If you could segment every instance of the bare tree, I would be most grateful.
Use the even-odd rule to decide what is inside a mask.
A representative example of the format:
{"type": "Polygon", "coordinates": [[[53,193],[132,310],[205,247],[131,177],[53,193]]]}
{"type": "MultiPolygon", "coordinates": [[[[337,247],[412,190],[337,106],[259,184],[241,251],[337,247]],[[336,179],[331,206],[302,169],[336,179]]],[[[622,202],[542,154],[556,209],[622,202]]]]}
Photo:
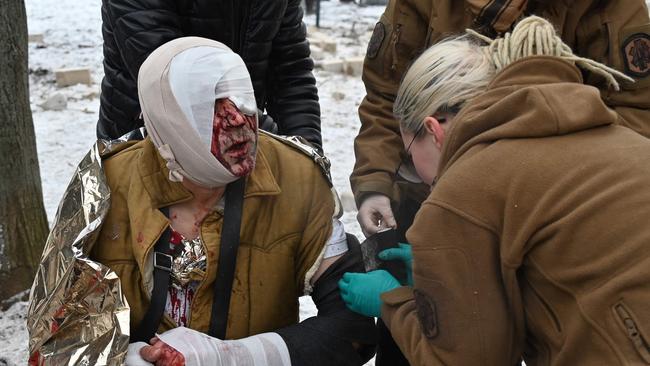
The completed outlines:
{"type": "Polygon", "coordinates": [[[0,301],[30,287],[48,232],[48,225],[43,203],[42,192],[33,123],[30,109],[27,61],[27,26],[24,0],[0,0],[0,301]]]}

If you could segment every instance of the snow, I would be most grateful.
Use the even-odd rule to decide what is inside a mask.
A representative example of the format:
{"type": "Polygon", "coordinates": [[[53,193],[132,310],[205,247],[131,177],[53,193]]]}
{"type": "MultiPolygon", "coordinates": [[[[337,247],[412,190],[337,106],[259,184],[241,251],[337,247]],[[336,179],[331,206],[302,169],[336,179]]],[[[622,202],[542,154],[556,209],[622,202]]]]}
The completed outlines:
{"type": "Polygon", "coordinates": [[[27,345],[27,339],[28,335],[25,325],[25,315],[27,311],[27,302],[18,302],[4,312],[0,311],[0,343],[1,347],[0,352],[0,366],[25,365],[28,358],[27,345]]]}
{"type": "MultiPolygon", "coordinates": [[[[103,75],[101,21],[101,0],[26,0],[29,34],[43,34],[43,45],[29,43],[30,93],[46,212],[51,223],[61,197],[79,161],[95,141],[95,127],[98,116],[100,84],[103,75]],[[54,71],[63,68],[90,68],[93,85],[78,85],[62,88],[56,87],[54,71]],[[40,106],[58,92],[67,98],[67,108],[61,111],[45,110],[40,106]]],[[[321,103],[324,148],[332,163],[332,174],[335,185],[339,192],[350,196],[349,177],[354,163],[353,140],[359,129],[357,109],[365,93],[359,76],[354,77],[315,70],[321,103]]],[[[341,4],[337,1],[322,1],[320,31],[337,40],[337,54],[324,54],[330,58],[362,56],[374,25],[383,10],[382,6],[359,7],[353,4],[341,4]]],[[[0,314],[0,366],[24,365],[28,357],[27,346],[28,336],[25,327],[26,302],[19,302],[0,314]]],[[[363,238],[355,218],[357,212],[346,212],[342,219],[347,231],[363,238]]],[[[316,309],[310,297],[302,297],[300,312],[301,319],[316,315],[316,309]]],[[[308,25],[315,25],[315,15],[304,17],[308,25]]]]}

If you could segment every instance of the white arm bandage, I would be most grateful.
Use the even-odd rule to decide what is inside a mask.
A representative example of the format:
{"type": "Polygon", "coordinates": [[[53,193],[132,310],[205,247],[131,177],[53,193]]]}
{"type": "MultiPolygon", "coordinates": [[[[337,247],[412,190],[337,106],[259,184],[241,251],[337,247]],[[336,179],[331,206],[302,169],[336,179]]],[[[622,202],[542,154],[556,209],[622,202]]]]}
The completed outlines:
{"type": "Polygon", "coordinates": [[[342,222],[338,219],[334,217],[333,224],[332,233],[327,243],[324,251],[323,258],[324,259],[330,258],[344,253],[348,251],[347,239],[344,226],[342,222]]]}
{"type": "Polygon", "coordinates": [[[237,365],[258,366],[290,366],[291,362],[287,346],[282,338],[276,333],[264,333],[237,340],[231,340],[225,341],[214,338],[200,332],[184,327],[179,327],[166,332],[157,337],[183,354],[185,358],[186,366],[233,366],[237,365]]]}

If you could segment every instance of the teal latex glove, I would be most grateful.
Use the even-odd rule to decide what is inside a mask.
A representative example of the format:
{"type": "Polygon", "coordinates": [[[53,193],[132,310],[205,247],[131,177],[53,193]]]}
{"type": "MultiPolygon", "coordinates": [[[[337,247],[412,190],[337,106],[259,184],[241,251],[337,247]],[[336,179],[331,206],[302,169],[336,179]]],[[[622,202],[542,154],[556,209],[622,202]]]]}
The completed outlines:
{"type": "Polygon", "coordinates": [[[400,286],[399,282],[388,272],[384,270],[377,270],[366,273],[345,273],[342,278],[338,283],[341,296],[349,309],[360,314],[370,317],[381,317],[381,307],[382,303],[380,296],[382,293],[390,291],[400,286]]]}
{"type": "Polygon", "coordinates": [[[398,243],[399,247],[386,249],[379,253],[378,252],[378,257],[382,260],[400,260],[404,262],[406,267],[407,277],[407,282],[401,285],[413,286],[412,265],[412,252],[410,244],[402,243],[398,243]]]}

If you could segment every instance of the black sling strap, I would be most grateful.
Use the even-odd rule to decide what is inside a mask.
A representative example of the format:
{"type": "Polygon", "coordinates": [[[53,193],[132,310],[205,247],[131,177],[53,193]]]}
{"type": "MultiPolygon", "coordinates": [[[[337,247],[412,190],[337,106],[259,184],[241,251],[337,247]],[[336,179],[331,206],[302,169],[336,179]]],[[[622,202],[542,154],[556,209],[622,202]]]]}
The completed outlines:
{"type": "MultiPolygon", "coordinates": [[[[224,339],[225,335],[239,242],[245,183],[245,177],[227,185],[225,193],[225,208],[221,239],[217,273],[214,288],[212,311],[209,332],[211,336],[224,339]]],[[[147,343],[155,335],[164,313],[171,276],[171,270],[173,259],[171,255],[167,254],[171,235],[171,231],[168,227],[156,243],[154,247],[154,286],[149,307],[139,327],[130,338],[130,342],[142,341],[147,343]]],[[[168,207],[160,210],[168,217],[168,207]]]]}
{"type": "Polygon", "coordinates": [[[214,290],[210,324],[209,331],[209,335],[221,339],[225,339],[232,287],[233,283],[240,236],[241,221],[243,208],[243,200],[245,185],[245,177],[240,179],[228,185],[225,193],[225,206],[224,219],[221,236],[220,247],[216,279],[214,285],[214,290]]]}
{"type": "MultiPolygon", "coordinates": [[[[130,342],[142,341],[148,343],[155,333],[161,321],[164,312],[170,280],[173,259],[171,255],[166,254],[169,250],[169,246],[171,235],[171,229],[168,227],[159,238],[154,247],[153,259],[154,267],[153,279],[154,283],[150,304],[138,329],[130,337],[130,342]]],[[[168,208],[166,207],[160,210],[168,217],[168,208]]]]}

